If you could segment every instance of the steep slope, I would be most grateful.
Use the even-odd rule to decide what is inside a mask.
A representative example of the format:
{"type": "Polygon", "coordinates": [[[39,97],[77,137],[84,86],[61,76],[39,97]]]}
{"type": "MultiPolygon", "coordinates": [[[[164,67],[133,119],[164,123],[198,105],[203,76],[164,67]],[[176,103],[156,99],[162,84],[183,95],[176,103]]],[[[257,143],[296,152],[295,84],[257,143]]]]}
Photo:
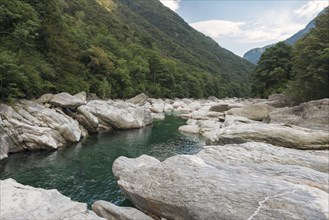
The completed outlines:
{"type": "MultiPolygon", "coordinates": [[[[243,58],[251,62],[252,63],[257,64],[262,54],[267,48],[271,47],[276,44],[270,44],[272,45],[268,45],[261,48],[258,48],[252,49],[246,52],[243,56],[243,58]]],[[[290,45],[292,45],[299,39],[309,32],[311,29],[315,27],[315,23],[313,18],[313,20],[307,24],[305,28],[299,31],[295,34],[289,38],[284,41],[286,43],[290,45]]]]}
{"type": "Polygon", "coordinates": [[[93,92],[102,97],[123,98],[132,96],[142,92],[154,97],[206,97],[212,95],[220,97],[227,96],[248,96],[249,88],[248,74],[253,69],[253,65],[219,46],[216,42],[191,28],[187,23],[176,14],[164,6],[157,0],[86,0],[66,1],[56,0],[43,2],[35,0],[0,0],[1,19],[0,36],[0,68],[1,72],[0,83],[0,98],[5,100],[18,97],[31,98],[47,92],[57,92],[66,91],[73,93],[83,90],[93,92]]]}
{"type": "MultiPolygon", "coordinates": [[[[246,69],[250,68],[250,65],[242,59],[225,49],[220,47],[215,41],[192,28],[181,18],[177,14],[166,8],[164,8],[160,2],[156,0],[139,0],[135,1],[129,0],[121,0],[121,2],[143,19],[136,19],[139,21],[147,21],[147,23],[140,23],[139,27],[146,27],[146,33],[149,26],[155,26],[160,33],[153,39],[157,46],[166,52],[168,56],[172,56],[177,59],[181,59],[186,63],[202,68],[212,73],[221,73],[238,81],[245,80],[240,78],[245,76],[246,69]]],[[[127,14],[128,19],[124,20],[134,28],[135,20],[127,14]]]]}
{"type": "Polygon", "coordinates": [[[291,37],[285,40],[286,43],[290,45],[292,45],[298,40],[301,38],[306,34],[310,32],[310,30],[314,28],[315,26],[315,19],[314,19],[310,22],[309,22],[305,28],[299,31],[291,37]]]}
{"type": "Polygon", "coordinates": [[[268,47],[269,48],[273,46],[273,44],[269,45],[268,45],[261,48],[255,48],[250,50],[243,55],[243,59],[247,60],[252,63],[255,64],[257,64],[261,56],[265,51],[268,47]]]}

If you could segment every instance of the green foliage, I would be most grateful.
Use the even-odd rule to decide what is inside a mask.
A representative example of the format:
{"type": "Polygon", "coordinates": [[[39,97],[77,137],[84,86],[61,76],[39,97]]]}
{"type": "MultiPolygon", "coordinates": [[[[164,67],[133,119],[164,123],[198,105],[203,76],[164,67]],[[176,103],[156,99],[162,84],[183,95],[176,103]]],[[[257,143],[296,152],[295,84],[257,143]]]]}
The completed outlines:
{"type": "Polygon", "coordinates": [[[252,74],[252,91],[255,96],[266,97],[274,93],[285,93],[292,97],[296,103],[311,100],[329,97],[329,28],[328,24],[329,20],[329,8],[327,7],[315,20],[316,26],[309,33],[299,40],[291,47],[282,42],[266,50],[260,58],[258,65],[252,74]]]}
{"type": "Polygon", "coordinates": [[[22,47],[29,47],[33,46],[32,44],[38,36],[38,31],[41,25],[41,22],[38,17],[38,14],[34,8],[30,5],[19,0],[7,1],[2,0],[0,3],[0,21],[1,25],[0,27],[0,31],[2,42],[13,41],[17,45],[10,45],[16,50],[22,47]]]}
{"type": "Polygon", "coordinates": [[[103,98],[127,98],[143,92],[152,97],[193,97],[198,98],[213,95],[220,97],[229,96],[247,96],[249,92],[248,73],[253,67],[249,63],[220,47],[214,41],[193,29],[173,12],[162,6],[158,0],[105,0],[78,0],[72,1],[54,0],[50,1],[28,0],[0,0],[0,85],[1,99],[6,100],[13,98],[26,98],[35,97],[47,92],[60,92],[64,91],[75,93],[83,90],[94,93],[103,98]]]}
{"type": "Polygon", "coordinates": [[[16,54],[10,51],[6,51],[2,50],[0,53],[0,89],[1,99],[9,98],[24,97],[31,97],[41,92],[42,91],[43,83],[38,70],[39,65],[34,65],[34,59],[28,60],[24,59],[24,57],[32,56],[30,54],[20,53],[16,54]]]}
{"type": "Polygon", "coordinates": [[[329,28],[328,24],[329,20],[329,8],[327,7],[323,13],[315,20],[316,24],[316,28],[312,29],[309,34],[296,43],[293,58],[293,62],[294,64],[292,69],[293,79],[289,83],[287,93],[289,94],[298,102],[329,97],[329,28]]]}
{"type": "Polygon", "coordinates": [[[285,85],[290,79],[290,75],[292,63],[291,64],[292,52],[292,47],[287,44],[283,42],[279,42],[278,44],[265,50],[260,59],[257,66],[252,74],[252,91],[253,95],[258,96],[265,98],[274,93],[281,93],[285,89],[285,85]]]}
{"type": "Polygon", "coordinates": [[[2,97],[10,97],[8,98],[15,97],[19,97],[23,95],[23,93],[21,89],[20,88],[21,84],[19,83],[23,82],[23,86],[27,80],[26,76],[24,75],[20,72],[20,68],[18,65],[17,59],[13,53],[6,51],[1,51],[0,54],[0,89],[2,97]]]}

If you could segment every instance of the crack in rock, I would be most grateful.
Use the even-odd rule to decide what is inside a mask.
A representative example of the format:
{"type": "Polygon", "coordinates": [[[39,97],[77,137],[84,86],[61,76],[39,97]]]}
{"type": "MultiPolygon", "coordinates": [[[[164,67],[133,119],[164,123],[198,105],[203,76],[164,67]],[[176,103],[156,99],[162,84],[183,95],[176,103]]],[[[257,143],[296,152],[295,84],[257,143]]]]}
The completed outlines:
{"type": "Polygon", "coordinates": [[[296,192],[298,190],[294,190],[290,192],[286,192],[274,195],[275,196],[269,196],[267,197],[263,200],[259,202],[259,206],[256,210],[248,219],[248,220],[252,220],[256,215],[257,217],[257,215],[261,209],[264,203],[268,201],[269,199],[274,198],[275,198],[287,195],[287,194],[291,194],[296,192]]]}

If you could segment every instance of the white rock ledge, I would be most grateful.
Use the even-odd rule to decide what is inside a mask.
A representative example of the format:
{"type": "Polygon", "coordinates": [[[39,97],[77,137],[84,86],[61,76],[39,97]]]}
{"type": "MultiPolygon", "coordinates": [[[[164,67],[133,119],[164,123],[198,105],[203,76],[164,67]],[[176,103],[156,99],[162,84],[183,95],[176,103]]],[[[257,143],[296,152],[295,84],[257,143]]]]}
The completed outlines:
{"type": "Polygon", "coordinates": [[[78,142],[89,133],[97,133],[101,131],[110,131],[114,128],[119,129],[130,129],[143,127],[152,123],[153,119],[150,112],[147,108],[127,103],[121,100],[117,101],[107,100],[109,101],[96,100],[85,102],[86,94],[83,92],[72,96],[67,93],[63,93],[55,95],[47,94],[43,96],[37,101],[21,100],[11,106],[4,104],[0,104],[0,160],[8,157],[8,153],[13,153],[22,151],[55,150],[64,147],[67,143],[78,142]],[[49,101],[52,105],[47,104],[49,101]]]}
{"type": "Polygon", "coordinates": [[[212,146],[207,147],[196,155],[180,155],[169,158],[162,162],[152,157],[144,155],[135,159],[120,157],[113,163],[113,172],[124,195],[140,209],[151,213],[160,218],[197,220],[202,219],[265,219],[270,220],[283,219],[287,220],[306,219],[329,219],[328,189],[329,157],[328,151],[304,151],[284,148],[262,143],[252,142],[238,145],[212,146]]]}
{"type": "Polygon", "coordinates": [[[0,180],[0,220],[15,220],[19,219],[30,220],[42,220],[46,219],[57,220],[81,220],[88,219],[92,220],[105,219],[96,215],[94,212],[87,209],[87,204],[72,201],[71,199],[63,195],[56,190],[47,190],[24,185],[21,184],[12,179],[0,180]]]}

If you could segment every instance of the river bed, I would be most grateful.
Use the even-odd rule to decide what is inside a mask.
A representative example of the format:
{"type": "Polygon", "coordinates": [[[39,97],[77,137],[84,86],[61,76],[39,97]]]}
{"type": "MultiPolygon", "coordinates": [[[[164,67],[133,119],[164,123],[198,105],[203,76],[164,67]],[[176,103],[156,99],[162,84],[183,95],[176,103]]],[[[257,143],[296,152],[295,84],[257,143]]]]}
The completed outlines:
{"type": "Polygon", "coordinates": [[[146,154],[157,158],[161,161],[177,154],[194,154],[200,151],[205,144],[201,137],[197,136],[186,136],[179,133],[178,126],[185,124],[185,120],[176,117],[172,115],[167,115],[164,121],[156,121],[150,126],[140,129],[117,131],[90,136],[82,142],[54,152],[43,152],[23,153],[13,154],[7,159],[0,162],[0,179],[12,178],[23,184],[46,189],[56,189],[73,200],[86,203],[90,206],[95,200],[105,200],[120,205],[126,202],[120,191],[112,172],[112,165],[115,159],[121,156],[133,158],[146,154]]]}

